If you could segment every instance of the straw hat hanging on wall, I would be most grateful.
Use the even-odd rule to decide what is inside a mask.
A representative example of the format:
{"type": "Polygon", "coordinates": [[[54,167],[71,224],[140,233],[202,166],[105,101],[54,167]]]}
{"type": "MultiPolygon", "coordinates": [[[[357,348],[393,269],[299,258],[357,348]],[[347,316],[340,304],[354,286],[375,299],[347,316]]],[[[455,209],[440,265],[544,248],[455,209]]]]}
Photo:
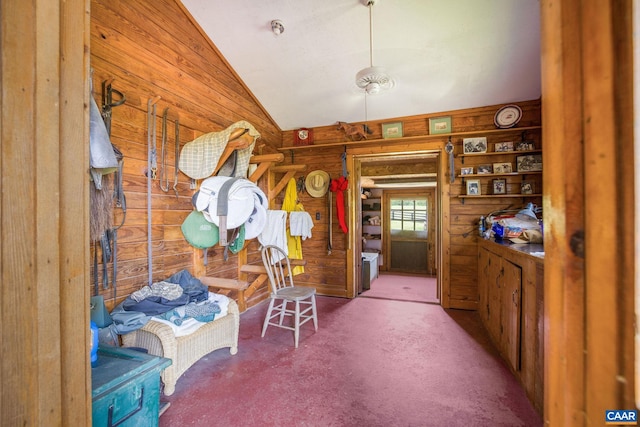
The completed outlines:
{"type": "Polygon", "coordinates": [[[321,197],[325,195],[328,189],[330,182],[330,178],[328,173],[324,171],[320,170],[315,170],[308,174],[305,180],[305,186],[307,193],[313,197],[321,197]]]}

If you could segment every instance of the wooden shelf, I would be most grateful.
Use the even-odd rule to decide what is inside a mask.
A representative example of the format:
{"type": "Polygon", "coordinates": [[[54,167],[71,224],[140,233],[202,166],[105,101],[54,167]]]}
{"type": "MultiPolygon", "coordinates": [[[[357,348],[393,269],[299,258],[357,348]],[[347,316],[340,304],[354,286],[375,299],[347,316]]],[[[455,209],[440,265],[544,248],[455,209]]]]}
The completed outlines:
{"type": "Polygon", "coordinates": [[[517,172],[505,173],[493,174],[495,173],[487,174],[474,174],[458,175],[458,177],[463,179],[473,177],[486,178],[502,176],[512,176],[525,175],[540,174],[543,172],[541,171],[532,171],[528,172],[517,172]]]}
{"type": "MultiPolygon", "coordinates": [[[[506,129],[496,129],[480,130],[442,134],[429,135],[409,136],[405,137],[356,141],[349,141],[311,145],[301,146],[293,146],[277,148],[280,151],[291,151],[315,149],[332,147],[361,146],[375,145],[383,143],[386,145],[393,144],[427,140],[440,139],[446,140],[450,137],[462,137],[482,134],[483,135],[505,133],[516,133],[529,130],[536,130],[541,129],[541,126],[529,126],[527,127],[518,127],[506,129]]],[[[522,151],[517,153],[538,152],[541,150],[534,150],[532,151],[522,151]]],[[[501,152],[497,154],[507,154],[515,152],[501,152]]],[[[492,153],[478,153],[481,154],[494,154],[492,153]]]]}
{"type": "Polygon", "coordinates": [[[535,194],[501,194],[491,195],[493,194],[485,195],[458,195],[457,197],[462,199],[469,198],[506,198],[522,198],[541,197],[543,194],[537,193],[535,194]]]}
{"type": "Polygon", "coordinates": [[[475,157],[473,156],[482,157],[486,156],[505,155],[520,155],[536,153],[540,153],[543,151],[540,149],[536,149],[534,150],[512,151],[493,152],[477,153],[458,154],[456,157],[464,158],[465,157],[475,157]]]}

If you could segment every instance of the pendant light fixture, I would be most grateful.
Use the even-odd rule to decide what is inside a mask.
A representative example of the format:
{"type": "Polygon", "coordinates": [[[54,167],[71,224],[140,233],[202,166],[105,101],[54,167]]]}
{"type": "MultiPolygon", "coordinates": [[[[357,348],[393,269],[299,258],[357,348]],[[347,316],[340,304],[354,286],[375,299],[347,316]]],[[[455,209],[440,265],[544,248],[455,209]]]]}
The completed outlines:
{"type": "Polygon", "coordinates": [[[395,82],[383,67],[373,65],[373,40],[372,9],[375,3],[379,2],[381,0],[362,0],[363,4],[369,8],[369,44],[370,62],[369,67],[363,69],[358,72],[356,76],[356,85],[360,88],[365,90],[366,94],[373,95],[389,89],[393,87],[395,82]]]}

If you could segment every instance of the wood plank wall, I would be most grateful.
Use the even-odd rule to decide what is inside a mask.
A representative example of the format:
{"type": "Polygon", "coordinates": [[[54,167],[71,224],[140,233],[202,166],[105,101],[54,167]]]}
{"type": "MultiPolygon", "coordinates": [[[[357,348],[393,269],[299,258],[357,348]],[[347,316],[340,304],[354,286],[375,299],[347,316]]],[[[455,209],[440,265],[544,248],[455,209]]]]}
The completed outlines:
{"type": "MultiPolygon", "coordinates": [[[[100,106],[103,80],[112,80],[112,87],[126,95],[125,105],[112,108],[112,142],[124,155],[124,186],[127,203],[126,220],[117,235],[117,297],[119,301],[148,282],[147,220],[147,113],[149,100],[159,96],[156,125],[158,162],[161,158],[161,119],[164,109],[168,107],[167,175],[173,187],[175,151],[174,120],[180,119],[179,140],[181,147],[201,134],[219,131],[240,120],[247,120],[262,134],[253,153],[271,152],[281,144],[281,131],[255,100],[208,39],[204,37],[178,2],[171,0],[148,1],[94,0],[91,4],[91,66],[93,70],[94,97],[100,106]]],[[[194,273],[203,264],[203,251],[194,249],[183,238],[180,225],[191,210],[191,198],[193,194],[188,177],[180,172],[177,185],[178,196],[171,190],[167,194],[161,190],[158,179],[152,181],[152,259],[153,281],[161,280],[184,268],[194,273]]],[[[236,255],[223,262],[221,250],[217,248],[208,251],[207,274],[223,277],[237,277],[236,255]]],[[[112,265],[108,262],[108,290],[99,285],[109,307],[113,306],[112,265]]],[[[120,224],[122,212],[116,208],[114,224],[120,224]]],[[[101,259],[97,268],[100,283],[103,267],[101,259]]]]}
{"type": "Polygon", "coordinates": [[[548,148],[544,154],[544,161],[550,166],[545,174],[545,205],[551,212],[545,231],[545,338],[544,425],[585,426],[602,425],[605,411],[611,409],[637,409],[638,372],[637,337],[637,313],[638,289],[637,219],[638,211],[637,188],[637,136],[633,134],[639,112],[634,110],[634,73],[634,42],[637,38],[632,18],[636,2],[629,0],[605,0],[595,3],[576,0],[546,0],[541,2],[543,115],[545,125],[543,134],[548,148]]]}
{"type": "MultiPolygon", "coordinates": [[[[170,120],[180,119],[180,146],[204,133],[222,130],[237,120],[248,120],[262,133],[263,152],[293,145],[293,131],[281,132],[252,96],[182,8],[172,0],[131,2],[96,0],[91,2],[91,65],[93,69],[94,95],[100,102],[102,81],[111,79],[113,88],[126,94],[127,103],[113,109],[112,141],[124,154],[124,184],[127,201],[126,223],[118,230],[117,297],[118,301],[148,282],[146,189],[147,115],[148,99],[160,96],[157,106],[158,117],[168,107],[170,120]]],[[[456,196],[462,192],[459,178],[442,198],[451,205],[450,222],[443,227],[451,230],[450,241],[450,287],[445,299],[451,302],[451,307],[474,309],[478,301],[475,260],[478,217],[489,212],[523,202],[511,199],[481,199],[462,203],[456,196]]],[[[161,280],[182,269],[194,271],[201,268],[203,252],[192,248],[183,238],[179,226],[191,209],[191,191],[187,176],[179,174],[178,195],[161,192],[157,179],[152,182],[152,255],[153,281],[161,280]]],[[[313,198],[302,191],[300,200],[314,219],[313,237],[303,242],[303,254],[308,263],[298,282],[316,286],[320,294],[345,297],[350,296],[347,260],[350,238],[339,229],[334,205],[332,227],[333,247],[330,256],[327,250],[329,228],[327,198],[313,198]]],[[[455,132],[494,130],[493,117],[499,105],[480,108],[385,120],[403,120],[405,136],[428,135],[428,118],[451,114],[455,132]]],[[[286,152],[284,164],[306,164],[306,171],[295,176],[296,180],[317,169],[325,170],[335,179],[342,174],[341,156],[346,147],[338,146],[286,152]]],[[[207,276],[237,278],[237,257],[233,255],[225,263],[220,247],[208,250],[207,276]]],[[[345,142],[345,135],[333,124],[314,129],[315,145],[345,142]]],[[[524,114],[519,126],[540,125],[540,101],[520,102],[524,114]]],[[[170,131],[168,143],[167,175],[173,180],[174,139],[170,131]]],[[[256,240],[248,243],[248,263],[260,263],[256,240]]],[[[249,299],[249,307],[265,298],[267,294],[265,285],[249,299]]],[[[113,290],[110,284],[106,290],[99,286],[110,307],[114,305],[113,290]]],[[[380,121],[370,123],[373,132],[369,139],[381,138],[380,121]]],[[[405,144],[408,150],[423,149],[426,142],[415,141],[405,144]]],[[[443,138],[429,141],[428,146],[441,149],[447,141],[443,138]]],[[[505,141],[506,135],[488,135],[489,143],[505,141]]],[[[271,203],[274,208],[281,207],[283,192],[271,203]]],[[[462,137],[455,137],[456,153],[461,152],[462,137]]],[[[529,132],[526,136],[539,142],[539,132],[529,132]]],[[[159,118],[156,122],[159,151],[161,130],[159,118]]],[[[518,141],[521,132],[515,130],[508,138],[518,141]]],[[[112,280],[112,265],[108,263],[109,284],[112,280]]],[[[103,273],[101,261],[98,266],[98,277],[103,273]]],[[[460,159],[456,159],[456,169],[459,174],[460,159]]],[[[120,221],[120,213],[116,210],[116,224],[120,221]]],[[[354,214],[347,205],[348,216],[354,214]]]]}
{"type": "Polygon", "coordinates": [[[91,424],[91,387],[89,311],[86,283],[89,277],[88,260],[88,134],[88,0],[39,2],[0,2],[0,86],[1,90],[0,127],[0,248],[1,252],[0,319],[2,350],[0,358],[0,426],[82,426],[91,424]]]}
{"type": "MultiPolygon", "coordinates": [[[[373,132],[367,139],[372,140],[381,138],[381,123],[392,121],[403,121],[404,137],[413,137],[407,142],[403,140],[386,142],[378,145],[334,145],[347,141],[343,132],[333,125],[314,128],[314,147],[293,150],[285,156],[286,161],[296,164],[304,164],[308,167],[301,176],[316,169],[326,170],[334,180],[342,174],[341,155],[345,150],[349,153],[413,152],[423,150],[443,150],[449,136],[422,140],[412,138],[428,134],[429,117],[452,116],[452,132],[477,132],[477,134],[464,136],[484,136],[483,131],[496,129],[493,121],[495,113],[501,105],[469,109],[367,122],[373,132]]],[[[443,233],[450,229],[449,241],[451,247],[443,248],[444,256],[449,256],[449,283],[442,288],[448,292],[444,299],[448,300],[451,308],[475,309],[478,301],[476,256],[477,252],[477,225],[480,216],[499,209],[520,208],[525,203],[524,199],[488,199],[466,200],[464,204],[456,196],[467,193],[457,177],[455,183],[449,187],[449,192],[440,194],[444,202],[450,204],[450,221],[442,226],[443,233]]],[[[313,241],[303,242],[303,252],[318,268],[309,267],[309,277],[300,277],[304,282],[332,295],[345,295],[347,278],[346,251],[350,243],[337,227],[335,218],[332,225],[334,250],[330,256],[326,252],[327,223],[324,207],[327,201],[319,202],[303,194],[302,202],[315,219],[315,211],[320,211],[323,220],[316,222],[313,241]],[[331,267],[331,272],[323,271],[325,267],[331,267]],[[317,238],[316,229],[322,232],[317,238]],[[320,243],[316,238],[324,239],[320,243]]],[[[517,128],[498,134],[486,134],[490,151],[495,142],[520,141],[523,133],[518,127],[541,126],[540,100],[517,102],[524,112],[517,128]]],[[[525,139],[534,141],[537,147],[542,147],[541,129],[525,132],[525,139]]],[[[293,131],[284,131],[283,136],[283,148],[293,146],[293,131]]],[[[456,155],[462,153],[462,136],[454,136],[452,140],[456,155]]],[[[467,160],[465,166],[476,166],[482,163],[491,163],[491,158],[467,160]]],[[[359,197],[352,196],[346,209],[354,216],[354,203],[359,203],[359,197]]],[[[507,187],[519,185],[521,177],[508,178],[507,187]]],[[[460,173],[461,159],[456,157],[455,163],[456,175],[460,173]]],[[[541,197],[530,199],[541,207],[541,197]]]]}

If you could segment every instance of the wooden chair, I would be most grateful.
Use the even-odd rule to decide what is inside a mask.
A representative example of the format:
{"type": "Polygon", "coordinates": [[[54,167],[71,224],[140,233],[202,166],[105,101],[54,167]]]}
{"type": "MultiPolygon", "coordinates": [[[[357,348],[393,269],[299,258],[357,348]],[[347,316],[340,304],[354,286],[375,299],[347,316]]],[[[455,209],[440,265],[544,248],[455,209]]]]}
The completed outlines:
{"type": "Polygon", "coordinates": [[[262,250],[262,260],[268,275],[271,291],[269,306],[265,318],[262,331],[263,338],[269,325],[294,331],[295,348],[298,348],[300,326],[312,319],[316,332],[318,328],[315,294],[315,288],[294,285],[289,259],[281,248],[271,245],[267,245],[262,250]],[[293,325],[284,321],[286,317],[291,317],[293,325]],[[289,304],[293,304],[293,308],[289,308],[289,304]]]}

